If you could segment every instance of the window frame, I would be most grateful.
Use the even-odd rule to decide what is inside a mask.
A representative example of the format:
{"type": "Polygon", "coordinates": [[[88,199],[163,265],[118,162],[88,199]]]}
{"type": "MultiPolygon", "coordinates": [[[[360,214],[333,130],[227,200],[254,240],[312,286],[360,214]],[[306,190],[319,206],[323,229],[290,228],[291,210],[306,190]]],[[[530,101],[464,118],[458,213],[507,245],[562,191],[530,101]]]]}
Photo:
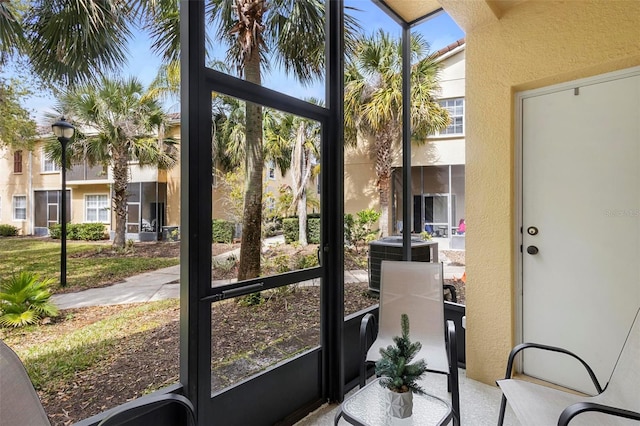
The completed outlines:
{"type": "Polygon", "coordinates": [[[447,109],[449,113],[449,117],[452,119],[452,123],[443,130],[438,131],[433,135],[434,137],[445,138],[464,137],[466,129],[465,116],[465,97],[453,97],[451,98],[443,98],[437,100],[438,104],[443,108],[447,109]],[[462,131],[454,133],[447,133],[448,128],[454,129],[457,125],[453,122],[455,118],[459,117],[461,118],[461,123],[462,131]],[[461,109],[462,108],[461,114],[452,114],[451,109],[456,109],[455,101],[462,101],[461,109]],[[452,100],[455,104],[451,106],[443,105],[443,103],[452,102],[452,100]]]}
{"type": "Polygon", "coordinates": [[[22,174],[23,172],[23,154],[22,156],[23,151],[21,150],[16,150],[15,152],[14,150],[13,173],[16,174],[22,174]]]}
{"type": "Polygon", "coordinates": [[[109,209],[110,205],[109,200],[109,194],[105,193],[96,193],[92,194],[84,194],[84,223],[97,223],[108,224],[110,223],[109,216],[109,209]],[[92,210],[96,210],[96,220],[90,220],[88,217],[89,206],[88,205],[88,197],[106,197],[106,207],[92,207],[92,210]],[[102,208],[106,213],[106,220],[100,220],[100,211],[102,208]]]}
{"type": "Polygon", "coordinates": [[[27,196],[25,195],[13,195],[12,206],[12,211],[13,221],[19,221],[23,222],[27,220],[27,196]],[[18,209],[23,210],[24,210],[24,218],[21,218],[17,217],[16,212],[17,214],[18,209]],[[18,207],[17,202],[18,199],[23,199],[24,201],[24,207],[18,207]]]}
{"type": "Polygon", "coordinates": [[[61,171],[61,167],[53,160],[48,158],[44,149],[42,149],[41,164],[41,173],[58,173],[61,171]],[[53,170],[47,170],[47,165],[49,165],[53,166],[53,170]]]}
{"type": "Polygon", "coordinates": [[[270,180],[276,180],[276,166],[274,161],[269,161],[267,165],[267,178],[270,180]]]}

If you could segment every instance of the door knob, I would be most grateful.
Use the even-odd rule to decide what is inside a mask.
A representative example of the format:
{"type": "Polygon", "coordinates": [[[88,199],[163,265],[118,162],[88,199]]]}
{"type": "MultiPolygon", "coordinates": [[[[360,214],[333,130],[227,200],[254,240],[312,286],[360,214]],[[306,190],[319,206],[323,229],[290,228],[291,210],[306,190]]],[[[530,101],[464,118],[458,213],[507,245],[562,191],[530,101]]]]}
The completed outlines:
{"type": "Polygon", "coordinates": [[[538,249],[536,246],[528,246],[527,249],[527,253],[533,255],[537,254],[539,250],[538,249]]]}

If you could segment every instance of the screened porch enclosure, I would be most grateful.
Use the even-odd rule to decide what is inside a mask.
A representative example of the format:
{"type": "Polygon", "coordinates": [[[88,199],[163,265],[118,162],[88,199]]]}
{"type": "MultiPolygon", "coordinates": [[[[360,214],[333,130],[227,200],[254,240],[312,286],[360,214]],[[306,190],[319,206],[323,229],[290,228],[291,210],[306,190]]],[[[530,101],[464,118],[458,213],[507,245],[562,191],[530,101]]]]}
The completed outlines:
{"type": "MultiPolygon", "coordinates": [[[[183,393],[194,403],[199,425],[292,425],[324,403],[342,401],[346,392],[358,385],[360,371],[359,338],[361,318],[368,313],[377,314],[377,304],[345,317],[344,312],[344,131],[344,5],[342,0],[329,0],[325,3],[325,102],[320,105],[289,96],[206,66],[208,21],[205,15],[205,1],[180,2],[181,44],[181,213],[180,228],[181,250],[180,287],[180,383],[162,391],[183,393]],[[212,186],[214,165],[213,134],[215,115],[212,108],[221,96],[228,96],[245,104],[245,111],[276,111],[310,121],[318,128],[319,149],[314,159],[322,168],[318,182],[320,222],[319,265],[212,287],[212,219],[215,215],[212,186]],[[314,282],[317,287],[317,330],[300,330],[295,337],[303,345],[261,365],[235,364],[242,356],[222,353],[224,349],[216,346],[223,338],[214,316],[236,298],[261,293],[267,294],[303,282],[314,282]],[[221,372],[226,368],[246,368],[246,375],[236,380],[227,380],[221,372]]],[[[144,415],[159,425],[170,424],[179,414],[167,407],[144,415]]],[[[402,186],[405,223],[410,223],[410,174],[404,172],[402,186]]],[[[247,341],[247,350],[269,352],[267,340],[247,341]]],[[[142,200],[136,217],[135,199],[130,199],[131,226],[144,214],[142,200]]],[[[262,327],[262,319],[250,318],[249,326],[262,327]]],[[[405,252],[410,250],[410,234],[405,233],[405,252]]],[[[409,26],[403,25],[403,40],[408,40],[409,26]]],[[[404,140],[403,157],[411,155],[404,140]]],[[[247,232],[247,226],[242,227],[243,237],[247,232]]]]}

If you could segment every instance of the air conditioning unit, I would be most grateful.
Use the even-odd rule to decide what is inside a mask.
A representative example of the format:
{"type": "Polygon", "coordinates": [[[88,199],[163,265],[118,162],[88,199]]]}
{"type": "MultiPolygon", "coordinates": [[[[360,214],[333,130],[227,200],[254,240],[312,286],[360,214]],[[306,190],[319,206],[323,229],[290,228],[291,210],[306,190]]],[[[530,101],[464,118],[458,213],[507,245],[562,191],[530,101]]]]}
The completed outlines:
{"type": "MultiPolygon", "coordinates": [[[[382,260],[403,260],[403,236],[390,236],[373,241],[369,243],[368,267],[369,273],[369,291],[380,292],[380,280],[381,264],[382,260]]],[[[417,237],[411,237],[411,261],[438,262],[438,243],[421,239],[417,237]]]]}

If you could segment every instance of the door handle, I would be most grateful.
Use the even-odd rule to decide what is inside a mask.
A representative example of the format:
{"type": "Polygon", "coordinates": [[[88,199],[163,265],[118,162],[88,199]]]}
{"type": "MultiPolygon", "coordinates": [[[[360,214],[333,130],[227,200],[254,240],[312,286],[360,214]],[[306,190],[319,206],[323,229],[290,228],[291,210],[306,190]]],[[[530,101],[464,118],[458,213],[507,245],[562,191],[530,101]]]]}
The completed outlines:
{"type": "Polygon", "coordinates": [[[527,247],[527,253],[531,254],[529,255],[534,255],[538,253],[539,251],[537,247],[532,245],[527,247]]]}

